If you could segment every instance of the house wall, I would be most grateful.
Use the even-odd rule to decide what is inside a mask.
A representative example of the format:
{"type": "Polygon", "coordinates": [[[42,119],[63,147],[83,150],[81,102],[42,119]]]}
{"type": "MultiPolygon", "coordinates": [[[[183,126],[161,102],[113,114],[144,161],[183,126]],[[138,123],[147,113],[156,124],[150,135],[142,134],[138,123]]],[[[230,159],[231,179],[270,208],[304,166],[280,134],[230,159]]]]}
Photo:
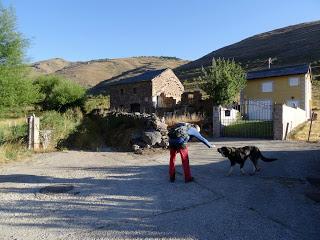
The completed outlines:
{"type": "Polygon", "coordinates": [[[273,103],[280,104],[285,104],[289,100],[291,100],[293,96],[295,100],[300,100],[299,107],[305,109],[305,83],[306,79],[304,74],[300,75],[295,75],[275,77],[248,80],[246,88],[243,91],[243,99],[248,100],[265,100],[270,99],[273,103]],[[273,83],[273,92],[262,92],[262,83],[270,81],[274,82],[273,83]],[[299,86],[289,86],[289,77],[299,77],[299,86]]]}
{"type": "Polygon", "coordinates": [[[130,104],[140,104],[140,112],[152,112],[155,108],[159,107],[164,108],[171,108],[177,103],[181,101],[181,96],[184,91],[184,87],[180,81],[176,76],[170,68],[160,74],[156,77],[150,81],[138,82],[136,83],[122,84],[110,86],[110,108],[121,108],[126,110],[130,110],[130,104]],[[121,94],[121,89],[123,90],[123,94],[121,94]]]}
{"type": "Polygon", "coordinates": [[[129,84],[125,84],[117,85],[110,86],[110,107],[114,109],[123,108],[121,109],[130,110],[130,105],[135,103],[140,104],[140,110],[143,112],[151,112],[153,107],[152,98],[152,85],[150,81],[146,82],[141,82],[129,84]],[[121,89],[123,90],[123,94],[121,94],[121,89]],[[135,93],[133,92],[135,88],[135,93]]]}
{"type": "Polygon", "coordinates": [[[167,98],[173,98],[178,104],[181,100],[181,96],[184,91],[184,87],[180,81],[176,76],[171,69],[168,69],[160,74],[159,76],[155,77],[152,81],[152,95],[153,97],[157,97],[163,94],[167,98]]]}

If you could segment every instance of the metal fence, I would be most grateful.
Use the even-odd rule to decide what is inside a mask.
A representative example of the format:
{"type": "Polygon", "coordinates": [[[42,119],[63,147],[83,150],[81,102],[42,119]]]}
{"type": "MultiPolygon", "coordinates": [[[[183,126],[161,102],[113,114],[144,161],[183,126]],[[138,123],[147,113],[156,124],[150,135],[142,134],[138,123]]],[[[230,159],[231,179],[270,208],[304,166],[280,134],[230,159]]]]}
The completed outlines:
{"type": "Polygon", "coordinates": [[[220,113],[221,124],[220,125],[221,136],[226,137],[233,137],[256,138],[273,138],[273,106],[271,103],[264,101],[248,101],[238,105],[230,106],[225,108],[221,108],[220,113]]]}

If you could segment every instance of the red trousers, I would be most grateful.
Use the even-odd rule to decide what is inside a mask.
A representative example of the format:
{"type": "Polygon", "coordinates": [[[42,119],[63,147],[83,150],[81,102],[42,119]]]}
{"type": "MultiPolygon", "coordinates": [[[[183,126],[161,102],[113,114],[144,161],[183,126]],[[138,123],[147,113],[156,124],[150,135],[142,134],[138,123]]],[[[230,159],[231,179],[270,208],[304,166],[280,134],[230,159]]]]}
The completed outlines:
{"type": "Polygon", "coordinates": [[[176,155],[179,151],[181,157],[184,173],[185,180],[187,181],[191,179],[191,173],[189,164],[188,149],[187,147],[183,148],[177,148],[179,149],[170,148],[170,155],[169,174],[172,179],[173,178],[175,177],[175,165],[176,155]]]}

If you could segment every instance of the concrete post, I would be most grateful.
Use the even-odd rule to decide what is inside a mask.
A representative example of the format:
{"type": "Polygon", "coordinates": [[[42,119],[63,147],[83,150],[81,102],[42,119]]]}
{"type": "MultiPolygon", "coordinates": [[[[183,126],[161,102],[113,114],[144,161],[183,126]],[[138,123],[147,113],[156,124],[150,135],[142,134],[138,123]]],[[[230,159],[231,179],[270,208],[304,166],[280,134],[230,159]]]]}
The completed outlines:
{"type": "Polygon", "coordinates": [[[214,106],[213,109],[213,137],[215,137],[217,138],[221,136],[221,106],[214,106]]]}
{"type": "Polygon", "coordinates": [[[284,139],[284,135],[283,130],[284,129],[283,122],[283,105],[281,104],[276,104],[274,105],[273,118],[273,139],[276,140],[282,140],[284,139]]]}
{"type": "Polygon", "coordinates": [[[35,115],[31,115],[33,116],[28,117],[28,149],[38,150],[40,147],[40,121],[39,117],[35,117],[35,115]]]}

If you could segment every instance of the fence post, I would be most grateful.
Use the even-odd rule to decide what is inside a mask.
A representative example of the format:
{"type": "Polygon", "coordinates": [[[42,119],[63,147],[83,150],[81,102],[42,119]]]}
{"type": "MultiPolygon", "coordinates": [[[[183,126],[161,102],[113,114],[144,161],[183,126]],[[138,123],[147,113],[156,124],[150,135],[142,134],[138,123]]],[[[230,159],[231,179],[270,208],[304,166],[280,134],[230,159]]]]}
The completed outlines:
{"type": "Polygon", "coordinates": [[[314,112],[312,112],[311,115],[311,120],[309,128],[308,137],[307,142],[311,141],[310,140],[310,137],[312,128],[312,124],[315,117],[314,116],[314,112]]]}
{"type": "Polygon", "coordinates": [[[34,113],[32,116],[28,117],[28,149],[38,150],[40,147],[40,121],[39,117],[35,117],[34,113]]]}
{"type": "Polygon", "coordinates": [[[276,104],[274,105],[273,118],[273,139],[276,140],[283,140],[284,136],[283,119],[283,115],[282,117],[283,111],[283,105],[281,104],[276,104]]]}
{"type": "Polygon", "coordinates": [[[221,136],[221,106],[214,106],[213,109],[213,137],[215,137],[217,138],[221,136]]]}

